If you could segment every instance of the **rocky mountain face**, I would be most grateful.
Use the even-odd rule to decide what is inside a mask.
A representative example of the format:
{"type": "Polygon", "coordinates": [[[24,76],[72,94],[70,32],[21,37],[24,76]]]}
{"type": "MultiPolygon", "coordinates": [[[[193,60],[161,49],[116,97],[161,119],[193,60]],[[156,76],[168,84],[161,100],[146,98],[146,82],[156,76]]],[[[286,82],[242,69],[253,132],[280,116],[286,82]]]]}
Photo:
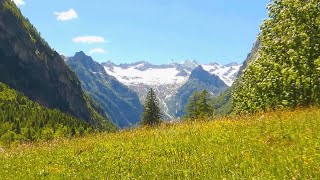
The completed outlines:
{"type": "Polygon", "coordinates": [[[143,109],[138,96],[134,91],[130,89],[126,86],[118,81],[113,77],[107,74],[103,66],[93,60],[92,58],[81,51],[77,53],[72,57],[68,58],[66,62],[77,74],[82,84],[83,89],[97,102],[102,106],[104,110],[107,114],[114,124],[121,128],[129,127],[138,123],[140,119],[143,109]]]}
{"type": "MultiPolygon", "coordinates": [[[[150,88],[154,89],[159,99],[160,105],[163,110],[164,115],[168,118],[173,118],[175,113],[169,113],[176,111],[172,107],[168,107],[169,103],[172,104],[172,98],[178,93],[179,89],[187,83],[191,74],[201,63],[194,61],[186,61],[182,63],[175,63],[160,65],[154,65],[144,61],[139,62],[128,64],[123,64],[117,65],[111,62],[102,63],[107,73],[113,76],[118,80],[126,85],[130,88],[137,92],[139,96],[141,101],[143,102],[147,93],[150,88]]],[[[223,84],[230,86],[233,82],[236,76],[241,65],[234,63],[226,65],[222,65],[215,63],[208,64],[202,65],[202,69],[211,75],[215,75],[225,83],[223,84]]]]}
{"type": "Polygon", "coordinates": [[[0,81],[17,90],[24,94],[32,100],[50,108],[56,108],[64,112],[91,123],[97,123],[97,120],[93,118],[94,111],[87,101],[81,88],[81,84],[75,74],[67,66],[64,61],[57,52],[53,51],[46,42],[42,39],[37,31],[28,20],[24,18],[19,10],[11,0],[0,0],[0,81]]]}
{"type": "Polygon", "coordinates": [[[251,50],[249,54],[248,53],[247,57],[241,66],[237,75],[236,78],[240,78],[243,72],[250,63],[256,60],[260,57],[259,51],[261,44],[261,43],[258,39],[253,45],[251,50]]]}
{"type": "Polygon", "coordinates": [[[193,70],[188,80],[183,86],[179,88],[177,92],[174,96],[170,98],[169,103],[169,114],[177,118],[181,117],[185,114],[184,110],[190,96],[196,91],[200,92],[201,91],[206,90],[212,95],[215,97],[225,91],[228,87],[225,83],[225,82],[220,79],[219,76],[210,73],[204,70],[202,66],[199,66],[193,70]]]}

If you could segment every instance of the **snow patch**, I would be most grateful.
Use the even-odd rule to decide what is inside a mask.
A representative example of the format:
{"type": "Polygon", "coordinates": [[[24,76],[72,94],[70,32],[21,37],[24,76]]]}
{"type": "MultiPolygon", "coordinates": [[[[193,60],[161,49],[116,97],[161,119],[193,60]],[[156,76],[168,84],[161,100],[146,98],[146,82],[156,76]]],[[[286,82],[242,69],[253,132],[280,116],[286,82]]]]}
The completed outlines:
{"type": "Polygon", "coordinates": [[[144,71],[138,69],[136,68],[141,67],[141,63],[139,65],[131,67],[127,69],[119,68],[121,67],[113,67],[113,68],[112,72],[108,67],[105,67],[106,72],[110,75],[113,76],[121,82],[127,85],[142,84],[144,84],[152,86],[161,84],[162,85],[180,84],[184,84],[187,80],[188,76],[185,77],[181,76],[175,76],[181,71],[179,71],[175,68],[170,68],[158,69],[150,68],[144,71]]]}
{"type": "Polygon", "coordinates": [[[226,66],[215,64],[214,65],[210,64],[208,65],[202,65],[203,69],[207,71],[211,74],[213,74],[220,77],[220,79],[224,81],[226,84],[226,85],[230,86],[232,85],[239,70],[241,66],[242,65],[226,66]]]}

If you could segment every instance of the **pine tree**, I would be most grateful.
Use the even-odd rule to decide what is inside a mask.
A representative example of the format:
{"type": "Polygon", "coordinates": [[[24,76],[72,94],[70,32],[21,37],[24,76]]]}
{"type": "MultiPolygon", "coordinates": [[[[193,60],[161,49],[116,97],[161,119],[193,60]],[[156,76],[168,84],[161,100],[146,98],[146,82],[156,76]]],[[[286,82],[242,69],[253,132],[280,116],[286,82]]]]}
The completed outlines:
{"type": "Polygon", "coordinates": [[[159,104],[156,96],[155,93],[152,88],[151,88],[147,95],[144,106],[144,111],[142,117],[141,123],[142,125],[153,126],[159,125],[161,122],[162,115],[161,114],[161,109],[159,108],[159,104]]]}
{"type": "Polygon", "coordinates": [[[188,103],[186,106],[185,110],[186,114],[184,117],[186,119],[192,119],[192,120],[196,119],[209,118],[213,116],[214,112],[214,107],[213,98],[209,96],[209,94],[207,90],[205,90],[200,93],[197,91],[195,91],[189,99],[188,103]]]}
{"type": "Polygon", "coordinates": [[[207,90],[203,90],[200,94],[199,102],[199,106],[200,118],[208,118],[213,116],[214,111],[214,107],[213,98],[211,97],[210,96],[208,91],[207,90]]]}
{"type": "Polygon", "coordinates": [[[10,89],[4,84],[0,83],[0,143],[7,144],[16,141],[30,141],[38,140],[42,138],[48,140],[54,137],[67,137],[77,135],[77,132],[82,132],[87,129],[93,127],[88,124],[71,116],[64,114],[60,111],[46,108],[41,106],[37,103],[31,101],[26,97],[22,94],[14,90],[10,89]],[[56,130],[60,128],[63,129],[63,133],[56,130]]]}
{"type": "Polygon", "coordinates": [[[199,114],[198,113],[198,104],[200,97],[200,93],[197,91],[195,91],[191,96],[189,99],[185,109],[186,115],[185,114],[184,118],[189,119],[195,119],[197,118],[199,114]]]}

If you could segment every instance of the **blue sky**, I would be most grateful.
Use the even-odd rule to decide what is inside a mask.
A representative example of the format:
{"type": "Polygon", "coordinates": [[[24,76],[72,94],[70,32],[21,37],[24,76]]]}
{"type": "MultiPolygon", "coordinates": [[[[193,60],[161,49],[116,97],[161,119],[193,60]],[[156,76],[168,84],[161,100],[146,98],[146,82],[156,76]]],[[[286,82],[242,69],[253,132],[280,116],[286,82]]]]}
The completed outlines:
{"type": "Polygon", "coordinates": [[[70,0],[16,0],[22,12],[38,30],[42,36],[55,50],[68,56],[72,56],[76,52],[82,50],[99,62],[112,61],[116,63],[126,63],[144,60],[157,64],[173,62],[179,62],[189,59],[196,60],[202,63],[216,62],[225,64],[231,62],[242,62],[249,52],[256,39],[261,24],[267,16],[266,6],[270,0],[161,0],[92,0],[88,1],[70,0]]]}

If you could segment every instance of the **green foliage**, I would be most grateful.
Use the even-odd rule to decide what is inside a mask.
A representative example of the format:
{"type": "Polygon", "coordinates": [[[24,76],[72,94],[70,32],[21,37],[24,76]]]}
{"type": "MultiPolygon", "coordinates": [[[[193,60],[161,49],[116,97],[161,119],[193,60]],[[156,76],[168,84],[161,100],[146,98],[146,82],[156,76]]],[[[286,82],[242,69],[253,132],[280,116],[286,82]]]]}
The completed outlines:
{"type": "Polygon", "coordinates": [[[175,125],[161,126],[157,128],[144,128],[116,133],[104,133],[86,136],[82,138],[62,139],[49,142],[42,142],[20,145],[16,147],[0,149],[0,179],[320,179],[320,109],[309,109],[292,112],[276,112],[251,116],[222,119],[220,121],[190,122],[175,125]]]}
{"type": "Polygon", "coordinates": [[[246,60],[245,60],[240,68],[238,73],[236,77],[237,78],[235,82],[233,83],[231,87],[230,87],[224,92],[214,99],[215,105],[214,103],[215,109],[215,114],[219,116],[222,116],[229,115],[233,112],[234,108],[234,104],[233,100],[232,93],[235,89],[236,84],[240,81],[241,81],[241,77],[244,69],[246,69],[251,63],[256,61],[259,57],[260,56],[259,51],[261,43],[259,40],[255,42],[250,52],[247,56],[246,60]]]}
{"type": "Polygon", "coordinates": [[[86,94],[84,96],[89,110],[90,112],[90,119],[89,123],[96,129],[100,130],[101,131],[106,131],[113,132],[119,129],[110,121],[109,121],[105,115],[105,113],[101,107],[101,106],[96,103],[93,99],[86,94]]]}
{"type": "Polygon", "coordinates": [[[0,83],[0,142],[5,145],[9,144],[15,141],[22,141],[47,140],[51,140],[55,138],[62,137],[68,137],[72,136],[81,135],[93,131],[93,127],[85,122],[68,115],[66,115],[57,110],[52,110],[41,106],[37,103],[31,101],[27,98],[21,94],[15,91],[0,83]]]}
{"type": "Polygon", "coordinates": [[[214,104],[215,114],[218,115],[228,115],[232,113],[233,107],[232,90],[235,88],[232,86],[223,93],[216,98],[214,100],[214,104]]]}
{"type": "Polygon", "coordinates": [[[151,88],[146,97],[145,103],[144,106],[144,111],[142,116],[141,125],[148,126],[155,126],[161,124],[161,120],[162,116],[161,114],[161,110],[159,106],[158,100],[152,88],[151,88]]]}
{"type": "Polygon", "coordinates": [[[259,38],[262,44],[259,52],[260,56],[258,60],[249,65],[237,85],[233,96],[235,107],[235,111],[243,113],[272,110],[278,108],[294,108],[300,106],[307,106],[320,104],[320,65],[319,61],[320,57],[320,9],[319,2],[315,0],[304,1],[300,0],[280,0],[282,1],[274,0],[269,7],[269,19],[265,21],[261,28],[261,33],[259,38]]]}
{"type": "Polygon", "coordinates": [[[204,90],[200,93],[197,91],[195,91],[189,99],[185,109],[186,115],[182,118],[186,119],[195,120],[195,119],[212,118],[214,114],[214,108],[213,97],[209,96],[209,95],[208,91],[204,90]]]}
{"type": "Polygon", "coordinates": [[[28,19],[23,16],[19,9],[12,0],[4,0],[0,3],[3,3],[4,10],[9,12],[13,14],[20,22],[26,30],[30,39],[33,44],[40,43],[42,43],[44,46],[49,47],[48,43],[42,38],[40,34],[36,29],[30,22],[28,19]]]}

